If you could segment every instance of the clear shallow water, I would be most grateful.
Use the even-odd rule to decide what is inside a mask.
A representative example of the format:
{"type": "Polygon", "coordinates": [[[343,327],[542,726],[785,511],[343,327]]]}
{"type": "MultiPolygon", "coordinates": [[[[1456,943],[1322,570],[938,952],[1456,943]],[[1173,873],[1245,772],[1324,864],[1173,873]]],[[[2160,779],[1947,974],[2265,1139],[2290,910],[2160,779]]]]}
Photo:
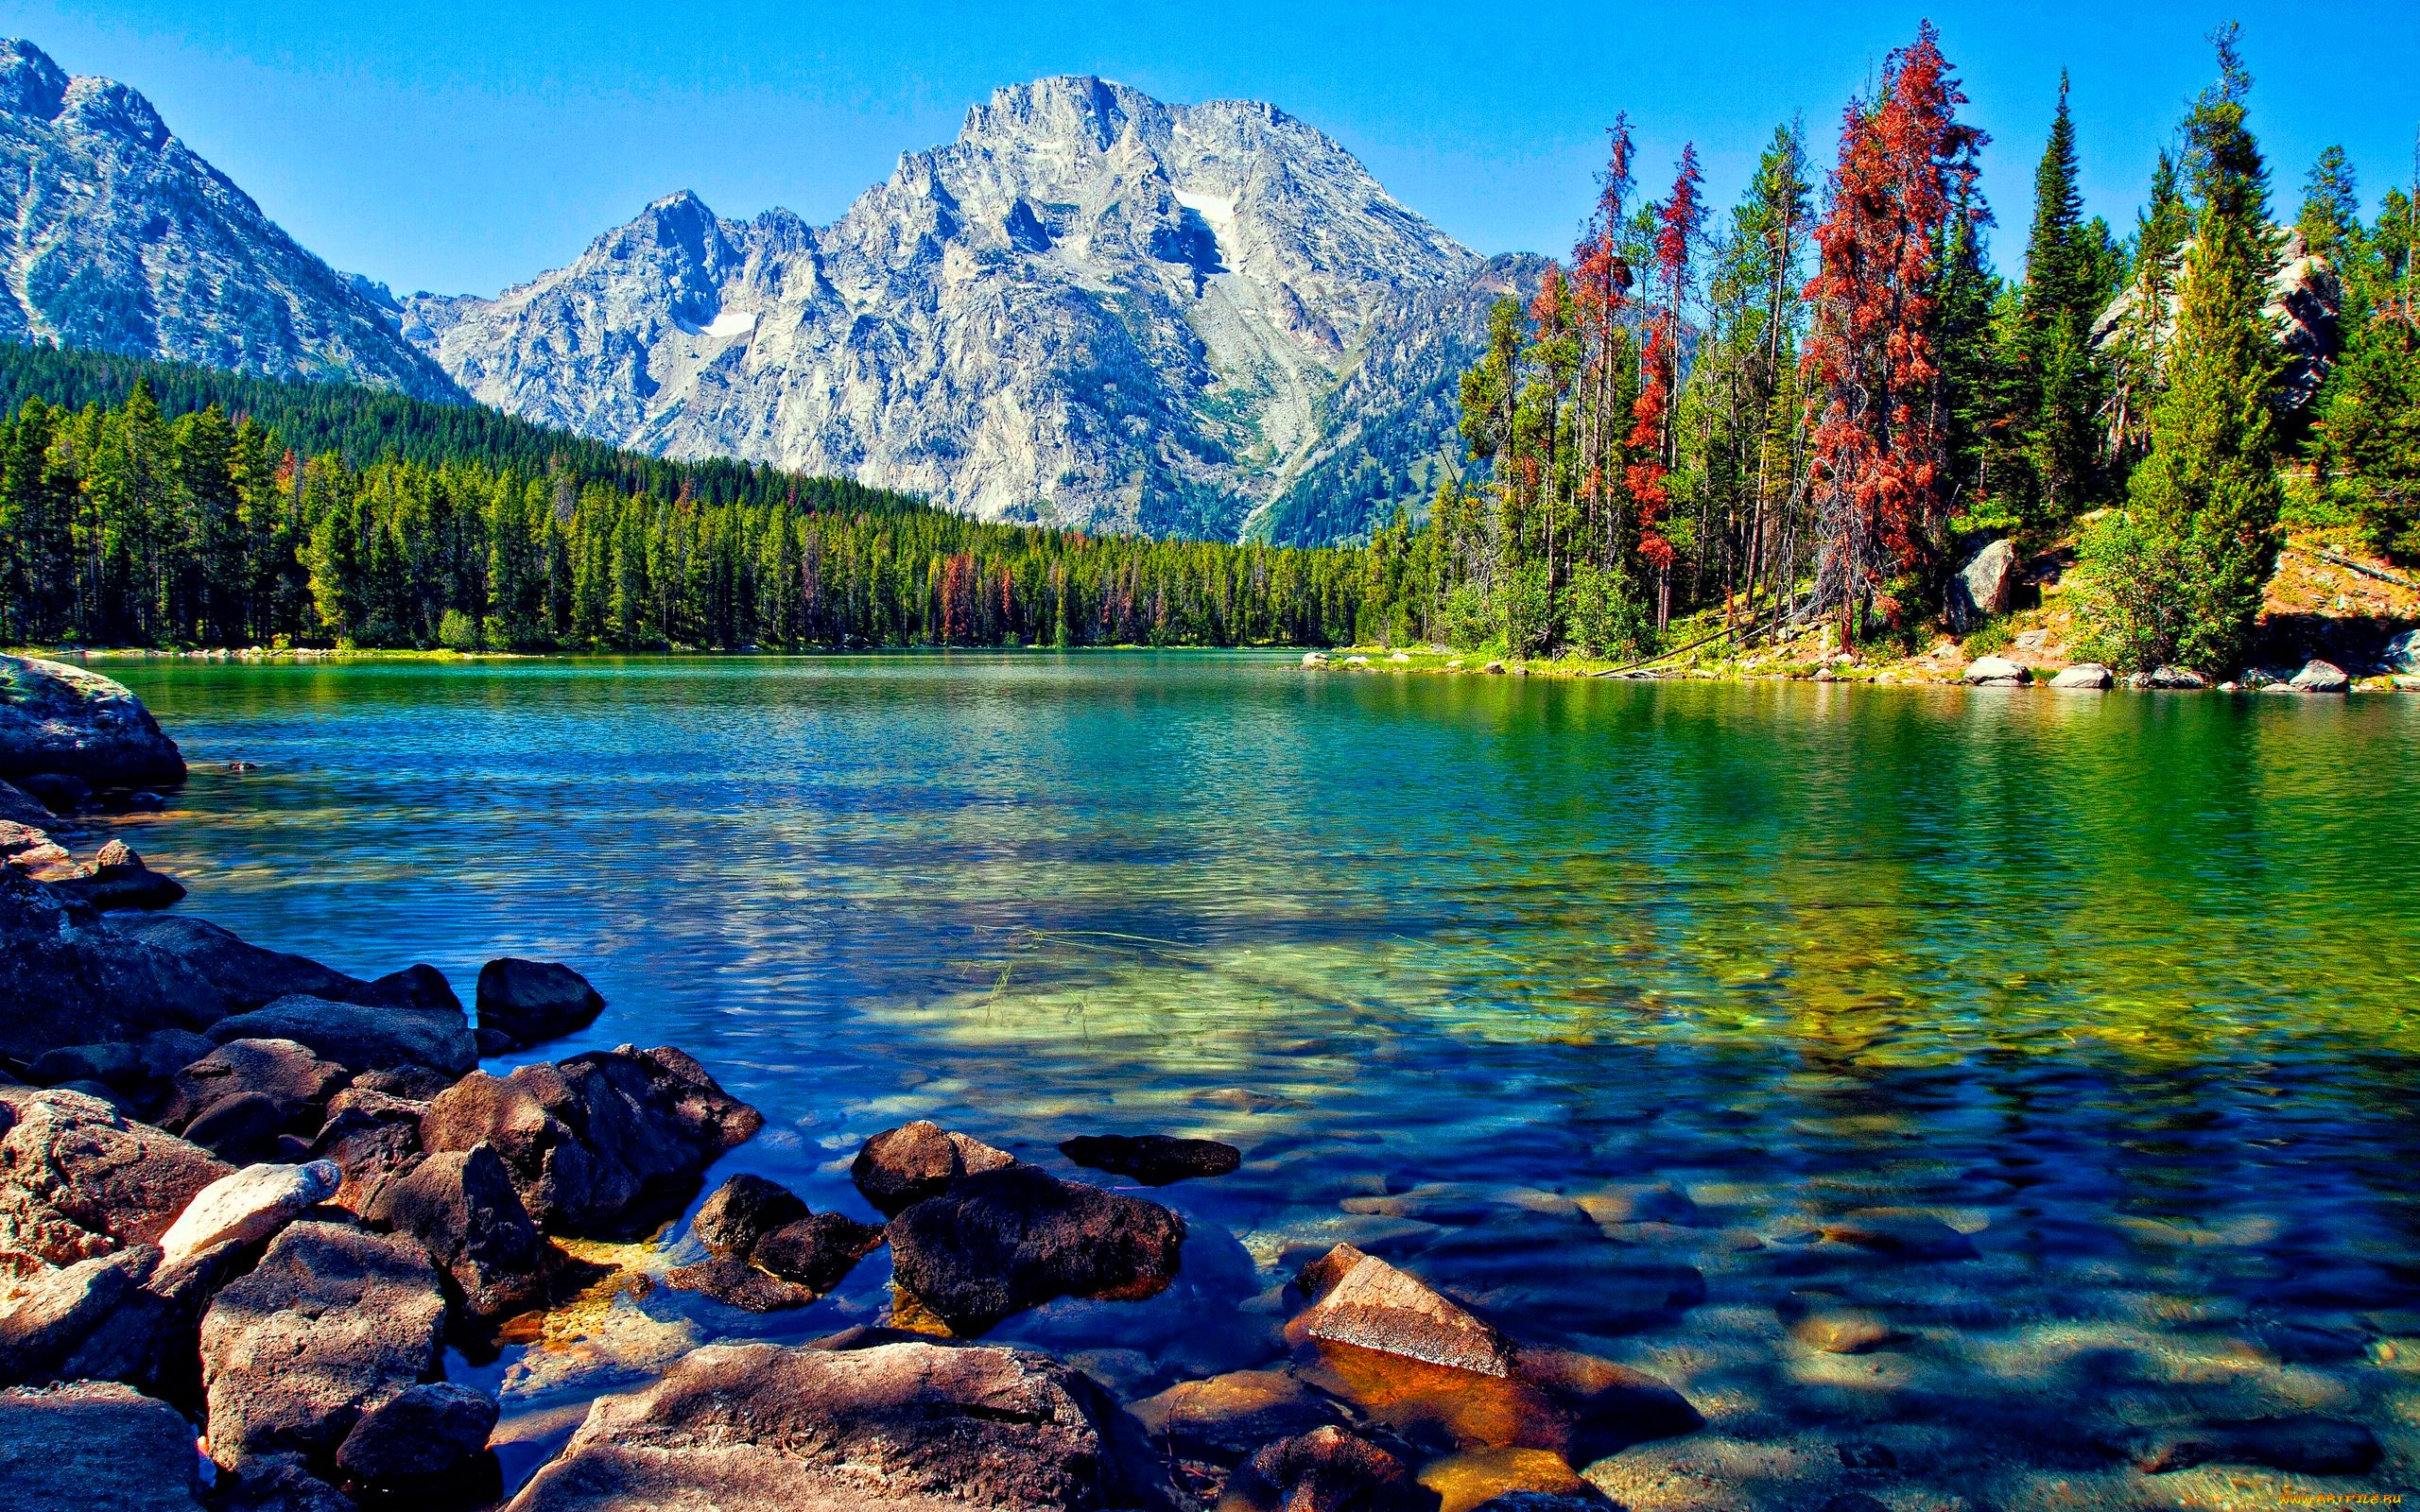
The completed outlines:
{"type": "MultiPolygon", "coordinates": [[[[1227,1138],[1248,1152],[1239,1176],[1158,1193],[1195,1222],[1182,1295],[1143,1305],[1057,1304],[998,1331],[1085,1356],[1130,1391],[1268,1358],[1265,1316],[1236,1304],[1345,1237],[1485,1302],[1519,1332],[1577,1342],[1667,1376],[1708,1414],[1707,1435],[1622,1453],[1599,1477],[1631,1506],[1774,1505],[1839,1473],[1838,1441],[1896,1444],[1901,1490],[1974,1505],[2139,1504],[2089,1436],[2183,1418],[2321,1410],[2370,1423],[2409,1470],[2420,1314],[2412,1058],[2420,1044],[2420,702],[1305,675],[1277,657],[1144,654],[273,665],[145,661],[107,666],[145,696],[197,765],[177,808],[130,838],[194,889],[187,910],[366,975],[427,959],[463,991],[493,954],[562,958],[591,976],[612,1006],[577,1043],[677,1043],[769,1115],[769,1133],[727,1160],[863,1217],[844,1163],[867,1133],[928,1115],[1071,1172],[1050,1147],[1075,1132],[1159,1130],[1227,1138]],[[1920,1210],[1972,1234],[1979,1259],[1907,1261],[1811,1238],[1824,1220],[1870,1205],[1920,1210]],[[1827,1356],[1790,1342],[1775,1309],[1796,1292],[1881,1310],[1904,1336],[1874,1354],[1827,1356]],[[1698,1224],[1598,1226],[1567,1199],[1665,1179],[1696,1198],[1698,1224]]],[[[879,1254],[832,1300],[762,1319],[631,1284],[464,1371],[504,1388],[534,1458],[582,1401],[710,1337],[803,1337],[882,1316],[888,1269],[879,1254]]],[[[640,1269],[689,1257],[683,1225],[640,1269]]]]}

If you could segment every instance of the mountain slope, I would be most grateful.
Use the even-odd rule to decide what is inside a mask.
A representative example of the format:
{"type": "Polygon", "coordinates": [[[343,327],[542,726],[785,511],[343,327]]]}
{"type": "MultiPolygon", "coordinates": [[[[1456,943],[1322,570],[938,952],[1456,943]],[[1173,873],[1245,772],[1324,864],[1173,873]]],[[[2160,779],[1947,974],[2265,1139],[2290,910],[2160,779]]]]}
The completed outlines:
{"type": "Polygon", "coordinates": [[[174,137],[144,96],[110,79],[69,77],[29,42],[0,41],[0,338],[177,360],[281,378],[343,378],[423,397],[458,400],[459,390],[360,291],[286,236],[244,192],[174,137]]]}
{"type": "MultiPolygon", "coordinates": [[[[669,456],[733,455],[924,493],[963,512],[1111,529],[1227,537],[1274,528],[1272,509],[1320,463],[1365,443],[1372,427],[1411,423],[1431,450],[1452,428],[1411,399],[1467,359],[1468,335],[1494,291],[1478,257],[1392,199],[1341,146],[1270,106],[1236,100],[1176,106],[1090,77],[1053,77],[994,93],[948,146],[903,156],[896,171],[827,228],[777,209],[748,222],[724,220],[685,192],[658,201],[568,266],[493,298],[414,296],[402,301],[401,328],[475,397],[515,414],[669,456]],[[1391,378],[1352,383],[1373,352],[1420,355],[1391,378]]],[[[1297,539],[1349,537],[1361,523],[1289,506],[1297,539]]]]}

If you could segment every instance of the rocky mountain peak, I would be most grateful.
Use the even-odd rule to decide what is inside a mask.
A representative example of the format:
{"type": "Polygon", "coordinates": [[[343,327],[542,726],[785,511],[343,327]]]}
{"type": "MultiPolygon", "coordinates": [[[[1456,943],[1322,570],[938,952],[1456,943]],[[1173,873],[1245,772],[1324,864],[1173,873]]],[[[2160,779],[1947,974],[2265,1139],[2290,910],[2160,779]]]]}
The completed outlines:
{"type": "Polygon", "coordinates": [[[0,112],[50,121],[60,113],[70,80],[67,75],[40,48],[22,39],[0,40],[0,112]]]}

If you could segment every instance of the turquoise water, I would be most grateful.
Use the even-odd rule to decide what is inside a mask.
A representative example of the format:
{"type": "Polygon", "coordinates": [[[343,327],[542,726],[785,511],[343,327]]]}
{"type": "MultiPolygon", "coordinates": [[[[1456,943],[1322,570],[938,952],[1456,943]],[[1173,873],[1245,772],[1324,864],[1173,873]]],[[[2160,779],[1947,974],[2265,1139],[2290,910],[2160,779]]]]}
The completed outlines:
{"type": "MultiPolygon", "coordinates": [[[[2182,1416],[2322,1410],[2369,1423],[2408,1467],[2420,1310],[2411,1057],[2420,1047],[2420,701],[1313,675],[1273,656],[1124,653],[441,663],[114,662],[197,764],[178,806],[129,838],[193,888],[187,910],[364,975],[430,960],[464,992],[490,955],[558,957],[590,975],[611,1006],[572,1048],[676,1043],[769,1114],[768,1134],[728,1159],[862,1217],[844,1163],[867,1133],[928,1115],[1071,1172],[1050,1147],[1076,1132],[1157,1130],[1227,1138],[1248,1152],[1243,1173],[1159,1193],[1195,1224],[1182,1294],[1150,1304],[1056,1304],[999,1331],[1074,1352],[1131,1393],[1269,1356],[1243,1301],[1344,1237],[1484,1303],[1518,1332],[1572,1341],[1665,1375],[1707,1411],[1706,1435],[1624,1452],[1599,1478],[1634,1507],[1674,1505],[1684,1460],[1821,1455],[1844,1434],[1902,1444],[1900,1481],[1975,1503],[2132,1505],[2139,1492],[2088,1438],[2182,1416]],[[1978,1259],[1909,1261],[1812,1239],[1826,1218],[1871,1205],[1917,1210],[1972,1236],[1978,1259]],[[1882,1310],[1903,1335],[1875,1354],[1822,1355],[1783,1333],[1792,1292],[1882,1310]],[[1668,1180],[1696,1200],[1695,1224],[1594,1223],[1569,1200],[1668,1180]]],[[[534,1457],[581,1401],[714,1336],[803,1337],[883,1315],[888,1267],[877,1254],[839,1295],[802,1313],[757,1319],[643,1280],[461,1369],[504,1388],[534,1457]]],[[[687,1257],[681,1225],[632,1273],[687,1257]]],[[[1704,1504],[1768,1504],[1739,1480],[1704,1504]]]]}

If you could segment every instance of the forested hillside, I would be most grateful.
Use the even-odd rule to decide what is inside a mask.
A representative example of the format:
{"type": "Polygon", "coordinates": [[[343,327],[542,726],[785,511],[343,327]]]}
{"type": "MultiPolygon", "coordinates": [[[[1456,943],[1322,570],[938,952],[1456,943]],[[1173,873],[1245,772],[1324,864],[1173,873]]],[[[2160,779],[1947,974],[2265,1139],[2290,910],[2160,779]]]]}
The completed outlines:
{"type": "Polygon", "coordinates": [[[1361,609],[1363,562],[1357,554],[1148,540],[976,522],[884,490],[733,462],[677,463],[609,448],[480,408],[428,404],[348,386],[284,383],[74,352],[0,346],[0,633],[5,644],[180,646],[294,644],[518,649],[643,649],[1029,644],[1322,644],[1353,637],[1361,609]]]}

